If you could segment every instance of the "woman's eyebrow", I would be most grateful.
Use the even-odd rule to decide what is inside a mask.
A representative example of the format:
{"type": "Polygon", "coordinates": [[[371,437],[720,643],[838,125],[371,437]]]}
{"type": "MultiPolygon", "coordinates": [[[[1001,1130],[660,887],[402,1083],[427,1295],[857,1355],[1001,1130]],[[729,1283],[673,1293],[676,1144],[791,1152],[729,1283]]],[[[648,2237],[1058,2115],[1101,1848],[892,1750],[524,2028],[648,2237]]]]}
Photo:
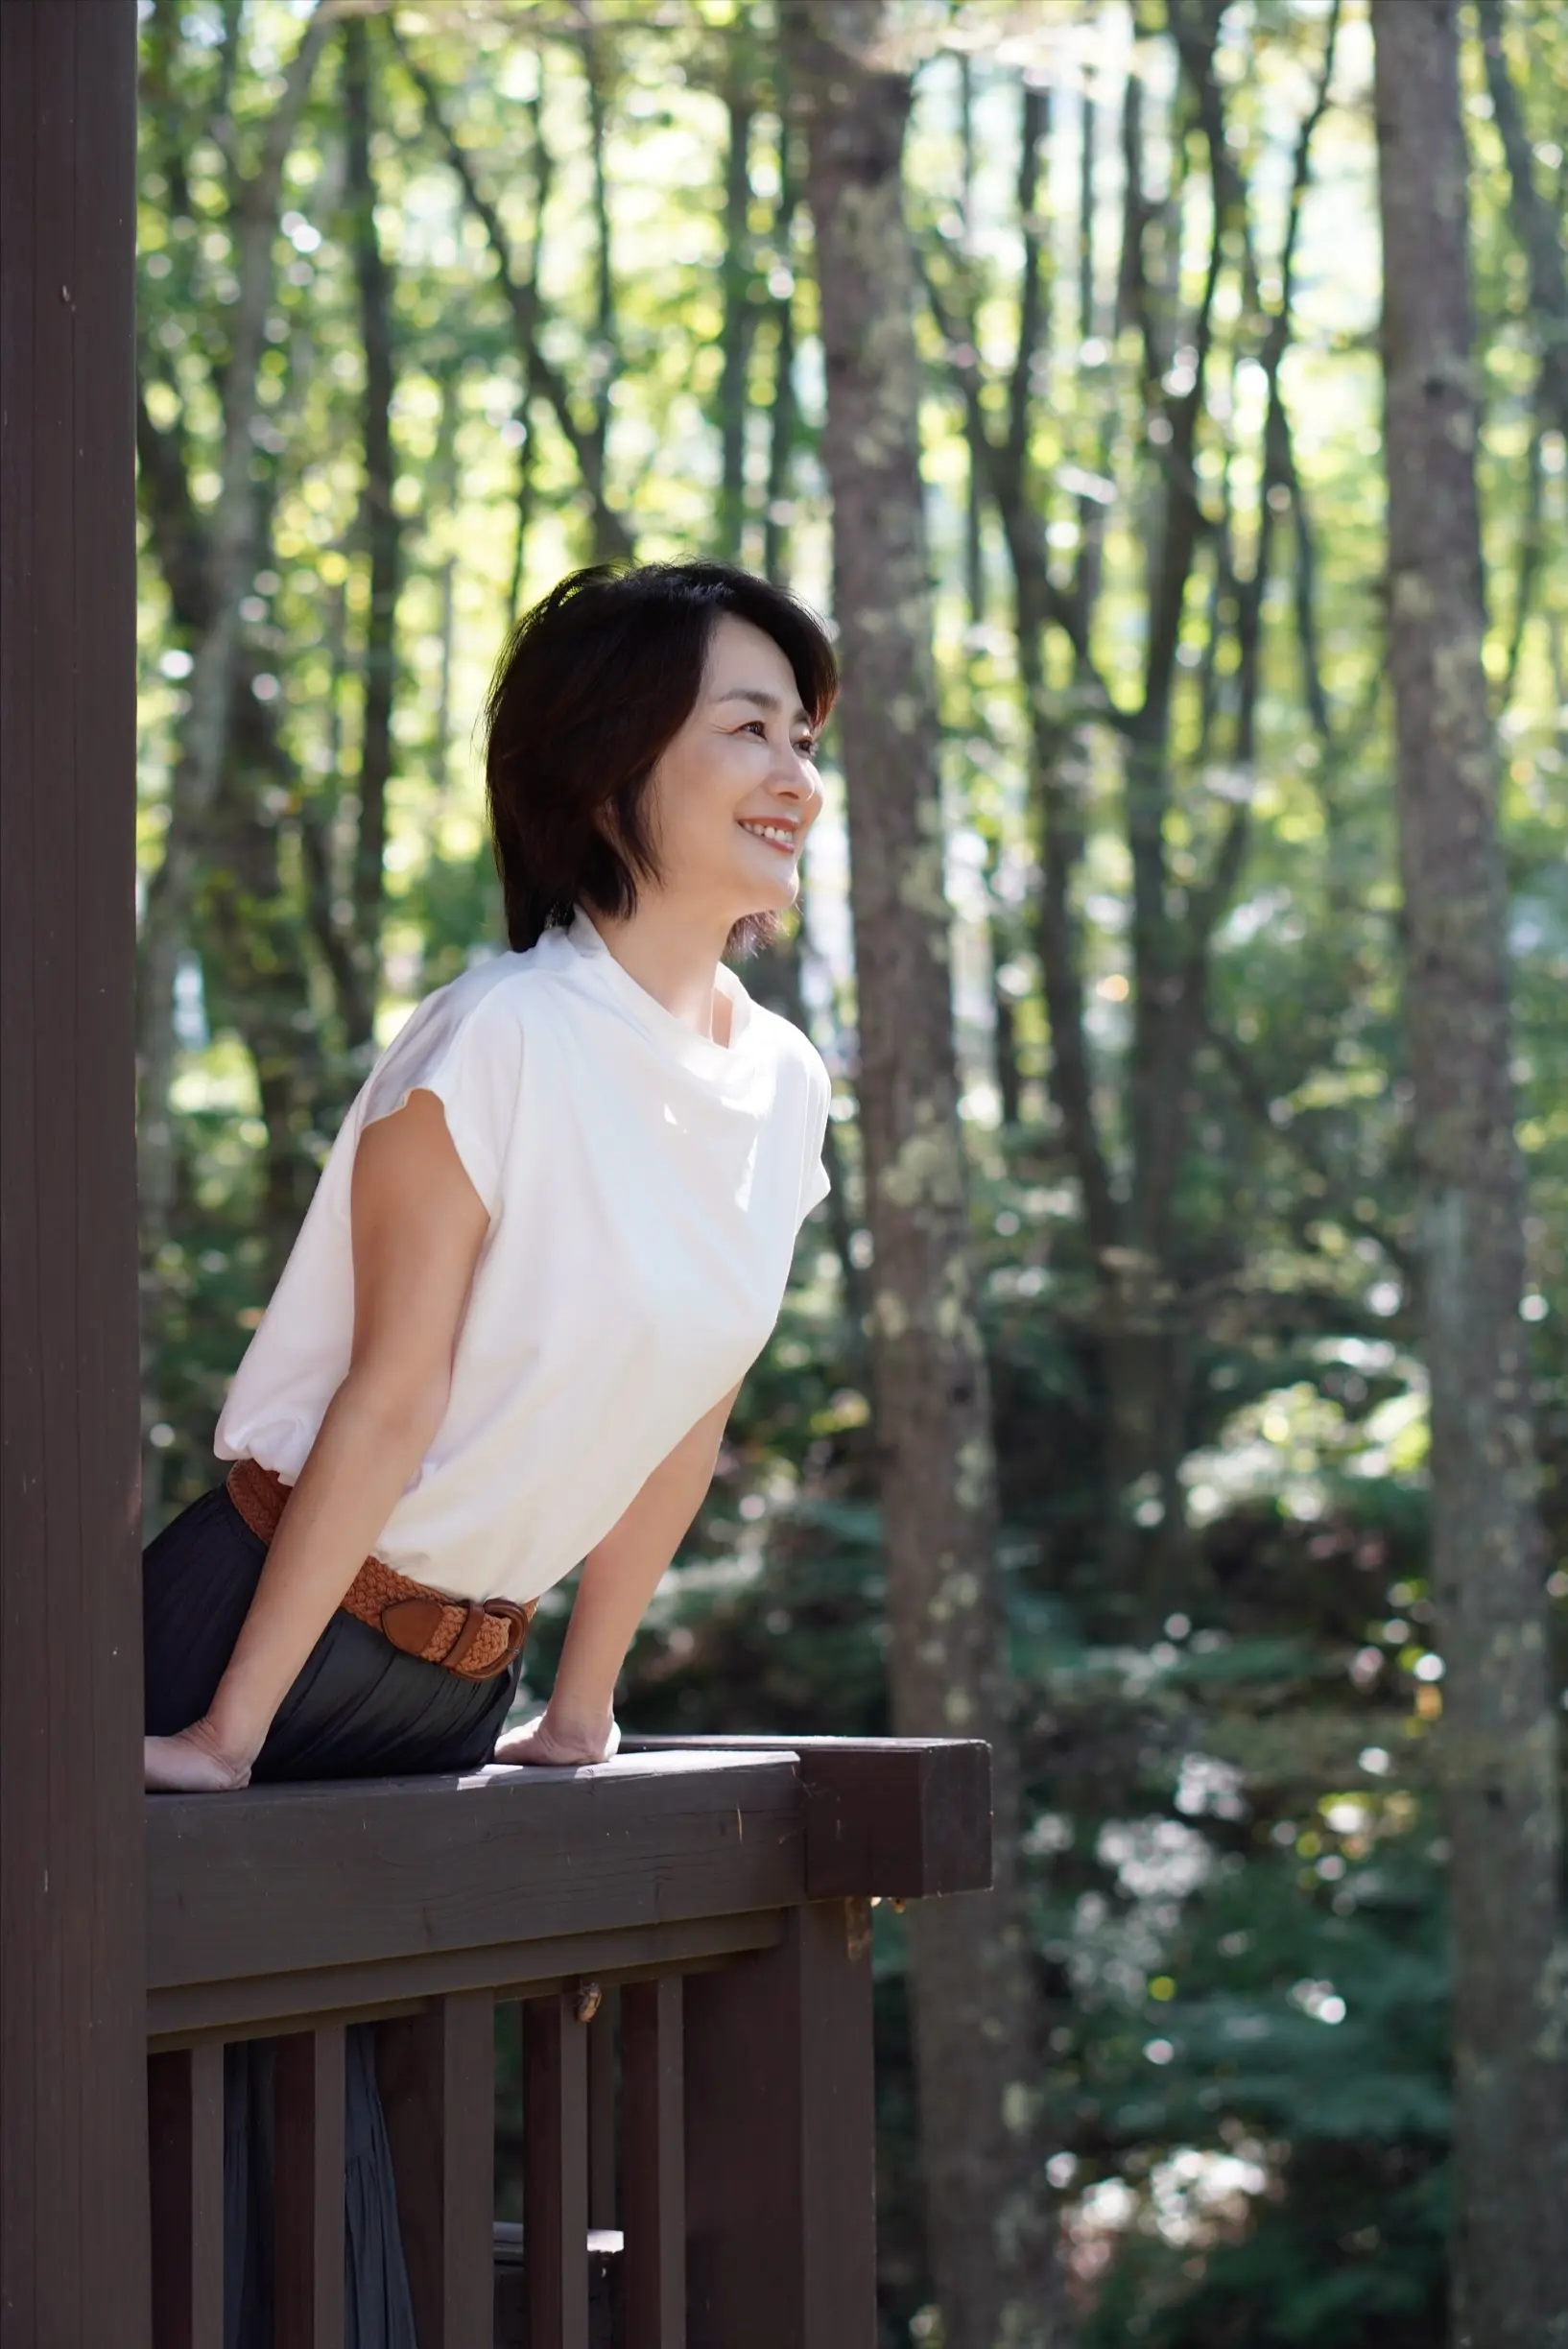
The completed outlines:
{"type": "MultiPolygon", "coordinates": [[[[747,702],[769,713],[774,713],[782,709],[784,705],[780,697],[767,689],[737,686],[714,698],[720,703],[738,700],[747,702]]],[[[808,718],[803,706],[797,705],[794,715],[802,720],[808,718]]]]}

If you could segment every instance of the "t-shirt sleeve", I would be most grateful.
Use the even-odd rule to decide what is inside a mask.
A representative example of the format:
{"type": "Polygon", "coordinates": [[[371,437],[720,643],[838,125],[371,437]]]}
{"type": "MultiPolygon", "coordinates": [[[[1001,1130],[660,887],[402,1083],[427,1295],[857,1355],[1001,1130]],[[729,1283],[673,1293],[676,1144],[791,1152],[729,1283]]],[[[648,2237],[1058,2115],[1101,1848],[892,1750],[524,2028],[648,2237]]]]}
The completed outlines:
{"type": "Polygon", "coordinates": [[[819,1203],[828,1196],[831,1186],[822,1154],[831,1095],[831,1081],[820,1056],[812,1052],[807,1125],[796,1228],[819,1203]]]}
{"type": "Polygon", "coordinates": [[[503,1170],[516,1118],[522,1077],[523,1032],[515,1008],[496,988],[474,1001],[454,1004],[445,990],[422,1005],[378,1063],[367,1084],[363,1126],[396,1112],[416,1090],[431,1091],[441,1102],[449,1133],[463,1168],[492,1220],[500,1206],[503,1170]]]}

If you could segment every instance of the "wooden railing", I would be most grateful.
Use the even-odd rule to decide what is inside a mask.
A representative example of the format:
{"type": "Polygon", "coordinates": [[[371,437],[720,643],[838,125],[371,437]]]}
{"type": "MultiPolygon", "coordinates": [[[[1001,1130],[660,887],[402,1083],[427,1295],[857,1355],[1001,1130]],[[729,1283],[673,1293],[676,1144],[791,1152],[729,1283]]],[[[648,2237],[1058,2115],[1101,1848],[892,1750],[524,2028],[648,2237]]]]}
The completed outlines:
{"type": "Polygon", "coordinates": [[[219,2349],[223,2339],[225,2044],[273,2039],[275,2200],[273,2250],[276,2349],[339,2349],[343,2339],[344,2029],[371,2022],[421,2349],[872,2349],[875,2339],[869,1902],[976,1889],[989,1881],[989,1756],[979,1743],[649,1740],[591,1771],[488,1770],[467,1779],[382,1780],[148,1800],[150,2170],[155,2349],[219,2349]],[[494,2010],[514,2000],[522,2014],[523,2224],[494,2222],[494,2010]]]}

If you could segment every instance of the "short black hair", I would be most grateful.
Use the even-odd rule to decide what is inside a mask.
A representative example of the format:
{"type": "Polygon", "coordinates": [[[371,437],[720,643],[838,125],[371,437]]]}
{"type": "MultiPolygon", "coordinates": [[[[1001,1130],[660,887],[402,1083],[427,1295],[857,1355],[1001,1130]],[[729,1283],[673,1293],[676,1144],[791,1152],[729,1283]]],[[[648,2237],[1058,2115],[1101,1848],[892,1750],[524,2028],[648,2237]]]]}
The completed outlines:
{"type": "MultiPolygon", "coordinates": [[[[692,712],[701,694],[713,628],[728,612],[772,637],[789,662],[813,729],[824,724],[839,692],[837,660],[823,622],[791,593],[733,564],[696,560],[667,564],[596,565],[571,573],[521,617],[497,666],[484,712],[488,816],[511,946],[526,950],[551,926],[566,926],[579,900],[613,917],[632,912],[639,881],[657,878],[657,864],[645,815],[646,791],[655,764],[692,712]]],[[[771,936],[773,917],[764,913],[737,924],[729,948],[745,950],[771,936]]]]}

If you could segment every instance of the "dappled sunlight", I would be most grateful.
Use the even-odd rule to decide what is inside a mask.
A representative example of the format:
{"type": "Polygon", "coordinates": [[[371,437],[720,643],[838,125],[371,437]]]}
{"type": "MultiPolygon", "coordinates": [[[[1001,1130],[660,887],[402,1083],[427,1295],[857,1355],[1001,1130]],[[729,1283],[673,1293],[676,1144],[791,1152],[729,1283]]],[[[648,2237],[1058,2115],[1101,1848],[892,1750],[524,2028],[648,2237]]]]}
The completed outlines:
{"type": "MultiPolygon", "coordinates": [[[[741,1390],[708,1494],[630,1650],[620,1707],[648,1735],[963,1730],[996,1745],[1008,1848],[992,1956],[1026,1982],[1032,2071],[986,2108],[1012,2179],[997,2212],[1056,2197],[1083,2349],[1291,2338],[1304,2349],[1424,2349],[1441,2335],[1451,2084],[1444,1742],[1464,1715],[1497,1593],[1539,1595],[1500,1568],[1455,1636],[1432,1559],[1431,1148],[1471,1126],[1417,1118],[1394,666],[1373,28],[1363,0],[1187,10],[1033,0],[845,7],[900,84],[843,67],[846,117],[902,154],[835,243],[803,105],[815,83],[762,0],[420,5],[336,13],[253,250],[241,200],[307,15],[301,0],[142,9],[137,881],[144,960],[170,942],[168,999],[142,1006],[146,1510],[154,1527],[208,1485],[212,1428],[349,1101],[424,998],[504,950],[479,725],[494,660],[517,614],[580,563],[716,555],[784,582],[824,615],[846,670],[796,914],[738,970],[756,1004],[805,1028],[831,1075],[827,1196],[801,1228],[779,1325],[741,1390]],[[219,564],[232,557],[224,756],[202,768],[219,564]],[[351,22],[369,60],[367,139],[350,149],[342,55],[351,22]]],[[[1561,1623],[1568,1384],[1568,467],[1478,4],[1461,12],[1487,695],[1498,746],[1519,1155],[1528,1180],[1509,1411],[1533,1398],[1544,1469],[1539,1582],[1561,1623]]],[[[944,2348],[919,2149],[917,1934],[885,1903],[874,1920],[885,2337],[944,2348]]],[[[1556,224],[1568,22],[1543,0],[1509,0],[1505,38],[1536,184],[1556,224]]],[[[540,1602],[514,1720],[547,1697],[572,1605],[569,1583],[540,1602]]],[[[974,2122],[953,2068],[924,2122],[946,2152],[974,2122]]]]}
{"type": "MultiPolygon", "coordinates": [[[[1190,1453],[1181,1467],[1192,1521],[1201,1526],[1259,1500],[1274,1502],[1285,1516],[1307,1523],[1322,1517],[1342,1479],[1353,1478],[1422,1483],[1428,1448],[1428,1407],[1424,1373],[1414,1359],[1389,1351],[1387,1361],[1372,1355],[1381,1383],[1402,1388],[1360,1413],[1309,1382],[1271,1391],[1237,1411],[1226,1420],[1215,1446],[1190,1453]]],[[[1362,1397],[1366,1393],[1366,1381],[1355,1364],[1369,1358],[1351,1341],[1329,1350],[1324,1359],[1348,1363],[1362,1397]]]]}

